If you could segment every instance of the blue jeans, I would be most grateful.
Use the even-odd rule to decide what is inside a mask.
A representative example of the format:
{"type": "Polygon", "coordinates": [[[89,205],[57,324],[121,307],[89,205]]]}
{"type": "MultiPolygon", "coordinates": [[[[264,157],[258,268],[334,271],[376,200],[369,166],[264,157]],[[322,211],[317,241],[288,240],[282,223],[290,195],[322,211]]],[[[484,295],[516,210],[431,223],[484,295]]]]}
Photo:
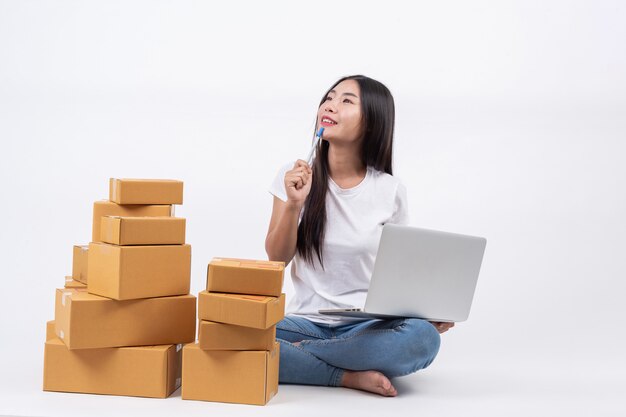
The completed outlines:
{"type": "Polygon", "coordinates": [[[431,323],[418,319],[370,320],[337,326],[326,324],[316,323],[298,316],[287,316],[277,324],[276,336],[281,345],[280,352],[279,382],[286,383],[331,386],[339,386],[345,370],[357,371],[372,370],[379,371],[389,378],[406,375],[429,366],[436,356],[440,345],[440,335],[431,323]],[[301,345],[293,345],[297,341],[301,345]]]}

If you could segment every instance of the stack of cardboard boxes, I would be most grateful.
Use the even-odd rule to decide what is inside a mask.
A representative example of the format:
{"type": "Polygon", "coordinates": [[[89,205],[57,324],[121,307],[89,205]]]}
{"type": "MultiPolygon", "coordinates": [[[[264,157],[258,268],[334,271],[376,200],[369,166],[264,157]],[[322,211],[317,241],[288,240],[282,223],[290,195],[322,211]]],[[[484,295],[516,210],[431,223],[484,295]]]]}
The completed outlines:
{"type": "Polygon", "coordinates": [[[264,405],[276,394],[278,387],[279,355],[279,345],[276,341],[276,324],[284,317],[285,295],[281,293],[284,273],[284,262],[277,262],[219,258],[214,258],[208,266],[207,281],[207,290],[200,292],[198,300],[198,312],[199,320],[198,343],[184,345],[183,351],[183,367],[182,398],[186,400],[199,400],[264,405]]]}
{"type": "Polygon", "coordinates": [[[65,288],[56,290],[55,320],[48,323],[44,359],[44,390],[166,398],[181,385],[181,344],[195,341],[196,298],[189,294],[190,280],[191,247],[185,243],[185,219],[173,217],[173,204],[182,204],[183,182],[170,180],[139,180],[111,179],[109,200],[94,202],[92,240],[89,246],[75,246],[72,277],[67,277],[65,288]]]}

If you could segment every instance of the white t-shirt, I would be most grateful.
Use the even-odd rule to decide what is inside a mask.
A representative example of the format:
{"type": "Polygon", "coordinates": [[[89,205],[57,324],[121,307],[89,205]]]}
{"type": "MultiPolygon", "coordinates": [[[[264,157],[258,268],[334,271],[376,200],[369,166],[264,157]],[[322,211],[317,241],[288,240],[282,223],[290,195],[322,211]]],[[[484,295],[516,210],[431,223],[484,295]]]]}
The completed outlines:
{"type": "MultiPolygon", "coordinates": [[[[322,249],[324,264],[323,270],[314,251],[314,265],[307,263],[297,252],[292,261],[291,274],[295,292],[287,307],[287,314],[303,316],[313,321],[334,324],[351,321],[351,319],[318,314],[319,309],[364,307],[383,225],[386,223],[409,224],[406,189],[398,179],[388,174],[368,167],[365,178],[357,186],[347,189],[341,189],[330,177],[326,203],[327,220],[325,238],[322,249]]],[[[269,189],[270,193],[283,201],[288,201],[284,181],[285,173],[292,168],[295,162],[282,166],[269,189]]]]}

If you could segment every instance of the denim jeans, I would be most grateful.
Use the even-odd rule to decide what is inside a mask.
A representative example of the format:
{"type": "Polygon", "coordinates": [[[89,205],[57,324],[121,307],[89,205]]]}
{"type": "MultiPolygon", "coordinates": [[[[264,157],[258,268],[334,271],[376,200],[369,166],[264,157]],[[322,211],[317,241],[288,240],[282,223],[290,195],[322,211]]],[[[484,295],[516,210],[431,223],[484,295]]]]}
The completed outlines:
{"type": "Polygon", "coordinates": [[[409,374],[429,366],[438,353],[440,342],[439,333],[431,323],[418,319],[368,320],[338,326],[313,322],[299,316],[287,316],[277,324],[276,336],[280,344],[279,382],[285,383],[331,386],[339,386],[345,370],[357,371],[376,370],[390,378],[409,374]]]}

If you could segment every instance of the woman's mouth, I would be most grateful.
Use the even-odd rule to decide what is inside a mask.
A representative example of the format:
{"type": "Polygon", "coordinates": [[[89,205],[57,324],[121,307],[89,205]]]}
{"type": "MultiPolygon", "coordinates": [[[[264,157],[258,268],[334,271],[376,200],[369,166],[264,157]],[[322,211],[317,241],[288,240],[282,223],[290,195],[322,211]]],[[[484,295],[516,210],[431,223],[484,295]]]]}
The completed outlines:
{"type": "Polygon", "coordinates": [[[328,117],[324,116],[321,120],[321,125],[326,127],[333,126],[337,124],[337,122],[332,119],[331,119],[328,117]]]}

